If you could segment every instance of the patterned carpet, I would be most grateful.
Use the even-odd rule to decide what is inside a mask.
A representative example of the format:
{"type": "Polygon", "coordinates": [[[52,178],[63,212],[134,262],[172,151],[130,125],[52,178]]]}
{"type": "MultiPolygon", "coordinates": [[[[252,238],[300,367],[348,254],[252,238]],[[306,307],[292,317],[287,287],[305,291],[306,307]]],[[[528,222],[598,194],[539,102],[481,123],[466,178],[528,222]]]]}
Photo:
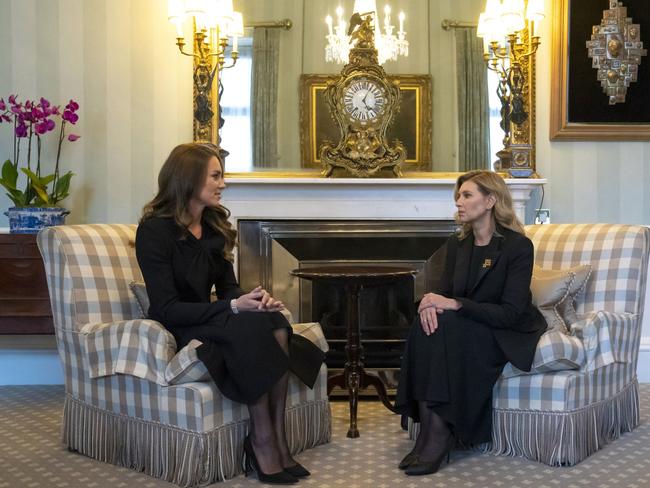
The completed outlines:
{"type": "MultiPolygon", "coordinates": [[[[333,443],[302,453],[298,459],[312,471],[312,476],[296,485],[323,488],[412,488],[421,487],[444,488],[512,488],[517,487],[554,488],[611,487],[642,488],[650,486],[650,384],[641,385],[641,424],[634,432],[627,434],[578,465],[570,468],[553,468],[523,459],[456,451],[452,455],[450,464],[434,475],[415,478],[407,477],[396,468],[397,461],[411,448],[406,435],[399,427],[398,417],[391,414],[378,402],[362,401],[359,410],[359,425],[361,437],[357,439],[346,439],[348,403],[341,401],[332,402],[334,421],[333,443]]],[[[136,486],[146,488],[175,486],[133,471],[98,462],[68,451],[61,445],[59,437],[64,388],[57,386],[0,387],[0,488],[61,487],[119,488],[136,486]]],[[[239,477],[213,486],[223,488],[256,487],[263,486],[256,480],[239,477]]]]}

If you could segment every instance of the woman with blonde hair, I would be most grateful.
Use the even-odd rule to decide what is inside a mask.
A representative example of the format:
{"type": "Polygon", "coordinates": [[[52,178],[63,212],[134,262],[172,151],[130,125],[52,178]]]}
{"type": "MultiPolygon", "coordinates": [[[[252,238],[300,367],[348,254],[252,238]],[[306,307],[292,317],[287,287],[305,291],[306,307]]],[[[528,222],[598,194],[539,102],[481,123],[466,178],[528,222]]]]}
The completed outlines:
{"type": "Polygon", "coordinates": [[[533,246],[512,208],[512,200],[506,184],[498,174],[487,171],[472,171],[459,176],[455,189],[456,220],[459,225],[459,232],[451,236],[445,245],[444,269],[437,288],[424,295],[418,306],[418,314],[410,330],[402,362],[396,401],[396,410],[420,423],[420,431],[412,451],[407,454],[398,466],[409,475],[422,475],[436,472],[443,460],[457,443],[468,446],[491,441],[492,389],[506,363],[510,361],[519,369],[529,372],[539,337],[547,327],[542,315],[532,304],[530,286],[533,264],[533,246]]]}
{"type": "Polygon", "coordinates": [[[203,343],[195,351],[223,395],[234,401],[247,404],[250,415],[250,431],[244,442],[246,473],[255,470],[260,481],[276,484],[291,484],[311,474],[291,457],[285,431],[285,408],[289,370],[312,388],[323,360],[323,352],[305,338],[295,335],[281,311],[285,307],[260,286],[247,293],[240,289],[233,272],[232,257],[237,233],[228,220],[230,213],[221,203],[221,195],[225,188],[224,171],[219,149],[212,144],[190,143],[180,145],[173,149],[160,171],[158,180],[159,192],[145,207],[136,236],[136,255],[141,268],[150,301],[149,317],[162,323],[175,337],[178,350],[195,338],[203,343]],[[218,298],[211,301],[211,291],[214,286],[218,298]]]}

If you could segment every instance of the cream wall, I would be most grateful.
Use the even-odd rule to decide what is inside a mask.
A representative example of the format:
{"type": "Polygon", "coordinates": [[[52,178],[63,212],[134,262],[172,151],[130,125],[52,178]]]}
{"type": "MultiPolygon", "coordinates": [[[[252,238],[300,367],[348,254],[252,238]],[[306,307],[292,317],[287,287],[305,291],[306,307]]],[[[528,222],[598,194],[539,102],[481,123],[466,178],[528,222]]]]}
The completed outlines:
{"type": "MultiPolygon", "coordinates": [[[[179,55],[173,43],[174,31],[166,19],[166,1],[155,0],[0,0],[0,97],[17,92],[23,97],[44,96],[64,104],[71,97],[81,102],[79,132],[83,138],[64,149],[64,167],[75,172],[71,197],[64,203],[73,210],[69,222],[135,222],[143,202],[153,194],[157,171],[172,146],[191,138],[191,59],[179,55]]],[[[538,54],[537,107],[537,155],[539,172],[548,179],[544,206],[551,209],[554,222],[600,221],[650,224],[650,196],[646,197],[645,187],[650,184],[650,142],[550,142],[548,138],[550,95],[550,22],[543,23],[543,42],[538,54]]],[[[438,29],[441,18],[469,19],[480,0],[401,0],[392,7],[406,9],[411,52],[409,58],[385,65],[388,72],[405,73],[431,72],[434,80],[434,141],[447,141],[456,139],[453,85],[444,85],[444,80],[453,79],[453,33],[438,29]]],[[[248,20],[290,17],[295,28],[283,36],[283,51],[296,54],[282,57],[281,86],[287,87],[300,72],[323,73],[338,69],[323,60],[324,15],[333,12],[338,3],[297,0],[239,2],[248,20]],[[304,47],[298,40],[304,36],[304,47]]],[[[282,91],[280,131],[295,134],[289,154],[298,154],[297,114],[298,90],[282,91]]],[[[453,145],[434,144],[434,160],[439,167],[454,167],[453,145]]],[[[0,158],[9,157],[11,150],[10,126],[3,124],[0,128],[0,158]]],[[[8,199],[0,194],[0,210],[9,207],[8,199]]],[[[341,3],[349,13],[353,2],[348,0],[341,3]]],[[[0,228],[7,225],[6,217],[0,214],[0,228]]],[[[547,1],[548,19],[552,5],[547,1]]]]}
{"type": "MultiPolygon", "coordinates": [[[[80,123],[72,130],[83,137],[78,141],[64,146],[63,167],[74,171],[71,196],[63,203],[73,211],[68,222],[135,222],[143,203],[154,193],[157,170],[173,145],[191,138],[191,59],[178,55],[173,43],[174,31],[166,17],[166,2],[156,0],[0,0],[0,96],[18,93],[22,99],[44,96],[53,102],[64,104],[72,97],[80,103],[80,123]]],[[[4,160],[11,155],[10,126],[5,124],[0,127],[0,158],[4,160]]],[[[0,207],[3,212],[11,203],[2,192],[0,207]]],[[[7,219],[3,214],[0,218],[0,227],[7,226],[7,219]]],[[[49,154],[53,156],[54,148],[48,145],[49,154]]],[[[53,133],[46,140],[57,138],[53,133]]]]}

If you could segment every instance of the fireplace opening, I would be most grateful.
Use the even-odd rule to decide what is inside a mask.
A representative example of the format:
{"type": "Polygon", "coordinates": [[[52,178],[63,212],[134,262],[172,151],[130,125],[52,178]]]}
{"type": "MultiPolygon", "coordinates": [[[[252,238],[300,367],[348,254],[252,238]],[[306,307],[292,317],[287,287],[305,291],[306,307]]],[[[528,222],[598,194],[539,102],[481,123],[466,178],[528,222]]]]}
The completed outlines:
{"type": "Polygon", "coordinates": [[[391,266],[412,268],[418,271],[415,277],[408,277],[392,284],[363,289],[359,298],[359,308],[361,339],[364,350],[364,367],[378,371],[391,390],[396,382],[405,340],[415,313],[414,302],[429,290],[433,289],[440,274],[442,265],[436,254],[455,227],[454,221],[343,221],[239,220],[238,225],[240,245],[238,259],[239,279],[243,289],[250,289],[260,284],[285,303],[298,322],[316,321],[321,324],[330,349],[326,357],[326,363],[330,369],[343,368],[345,360],[346,331],[344,325],[346,291],[333,285],[300,280],[290,274],[291,269],[316,267],[324,265],[359,266],[391,266]]]}

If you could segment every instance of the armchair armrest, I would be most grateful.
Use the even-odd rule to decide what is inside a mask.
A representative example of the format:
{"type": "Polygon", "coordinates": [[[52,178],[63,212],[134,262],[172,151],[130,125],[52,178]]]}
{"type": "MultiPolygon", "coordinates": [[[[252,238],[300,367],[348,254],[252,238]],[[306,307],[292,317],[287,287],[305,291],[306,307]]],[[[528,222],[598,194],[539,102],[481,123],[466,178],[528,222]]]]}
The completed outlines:
{"type": "Polygon", "coordinates": [[[616,362],[623,363],[633,363],[635,340],[634,328],[638,326],[638,315],[630,313],[616,313],[604,311],[586,313],[580,320],[572,324],[570,334],[582,340],[585,351],[585,363],[581,371],[591,371],[616,362]]]}
{"type": "Polygon", "coordinates": [[[80,333],[83,337],[85,367],[91,379],[116,374],[127,374],[148,380],[164,386],[168,384],[165,378],[165,370],[168,364],[175,354],[176,344],[174,337],[158,322],[146,319],[136,319],[105,323],[87,324],[81,328],[80,333]]]}

